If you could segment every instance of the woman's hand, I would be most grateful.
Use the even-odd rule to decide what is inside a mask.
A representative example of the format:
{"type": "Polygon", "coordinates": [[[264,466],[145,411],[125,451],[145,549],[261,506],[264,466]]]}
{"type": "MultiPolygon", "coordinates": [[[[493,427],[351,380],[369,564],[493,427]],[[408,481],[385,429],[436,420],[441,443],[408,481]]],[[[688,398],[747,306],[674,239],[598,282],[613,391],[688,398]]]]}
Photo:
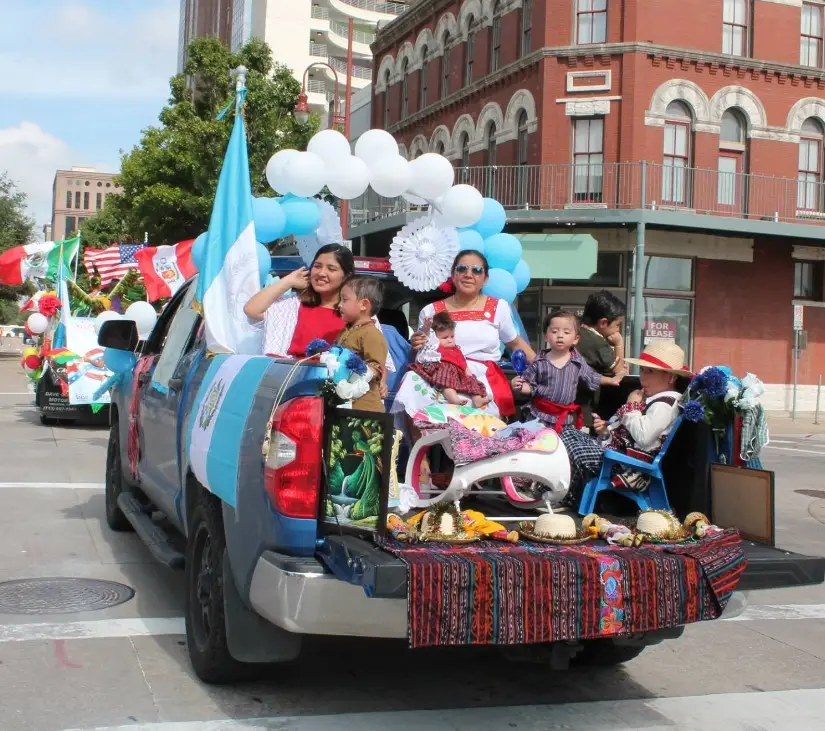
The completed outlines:
{"type": "Polygon", "coordinates": [[[410,342],[412,349],[416,351],[421,349],[427,343],[428,337],[424,332],[420,331],[416,331],[411,337],[410,342]]]}
{"type": "Polygon", "coordinates": [[[283,278],[283,281],[288,284],[290,289],[303,290],[309,286],[309,273],[306,267],[301,267],[283,278]]]}
{"type": "Polygon", "coordinates": [[[260,290],[244,305],[244,312],[251,320],[262,320],[268,308],[288,291],[293,289],[298,290],[306,289],[309,285],[309,273],[304,266],[260,290]]]}
{"type": "Polygon", "coordinates": [[[607,432],[607,424],[601,417],[596,414],[593,414],[593,427],[597,435],[601,436],[607,432]]]}
{"type": "Polygon", "coordinates": [[[644,402],[645,398],[643,390],[637,390],[630,393],[627,400],[627,403],[640,403],[644,402]]]}

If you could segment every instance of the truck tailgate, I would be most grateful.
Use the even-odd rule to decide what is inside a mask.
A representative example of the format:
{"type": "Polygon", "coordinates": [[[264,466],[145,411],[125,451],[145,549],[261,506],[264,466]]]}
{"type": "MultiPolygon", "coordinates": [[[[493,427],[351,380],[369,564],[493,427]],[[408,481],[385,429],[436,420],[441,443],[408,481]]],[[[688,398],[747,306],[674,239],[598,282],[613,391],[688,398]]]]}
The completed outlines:
{"type": "MultiPolygon", "coordinates": [[[[341,580],[363,587],[368,596],[378,598],[407,598],[407,568],[404,562],[377,547],[364,539],[349,535],[327,536],[319,552],[319,556],[325,565],[341,580]]],[[[743,545],[748,564],[736,591],[783,588],[819,584],[825,580],[825,558],[799,554],[744,540],[743,545]]]]}

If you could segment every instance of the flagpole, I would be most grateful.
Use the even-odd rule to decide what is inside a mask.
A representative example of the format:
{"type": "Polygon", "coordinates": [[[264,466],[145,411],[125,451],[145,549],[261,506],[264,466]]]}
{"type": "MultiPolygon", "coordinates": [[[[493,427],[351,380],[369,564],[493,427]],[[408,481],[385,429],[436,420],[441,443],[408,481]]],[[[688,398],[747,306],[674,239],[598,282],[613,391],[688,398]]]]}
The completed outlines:
{"type": "MultiPolygon", "coordinates": [[[[77,281],[79,260],[79,255],[82,244],[82,237],[79,236],[81,239],[78,244],[78,247],[74,263],[74,274],[73,278],[75,282],[77,281]]],[[[62,250],[61,252],[61,260],[62,258],[62,250]]]]}

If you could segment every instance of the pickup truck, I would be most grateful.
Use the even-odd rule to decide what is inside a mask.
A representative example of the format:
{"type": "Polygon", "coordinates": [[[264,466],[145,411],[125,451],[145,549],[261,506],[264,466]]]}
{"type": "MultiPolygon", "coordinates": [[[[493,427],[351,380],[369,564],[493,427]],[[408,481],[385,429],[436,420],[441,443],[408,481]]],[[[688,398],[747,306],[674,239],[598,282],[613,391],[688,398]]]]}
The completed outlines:
{"type": "MultiPolygon", "coordinates": [[[[285,380],[295,364],[292,360],[272,358],[250,402],[236,463],[240,482],[233,507],[200,485],[187,459],[186,436],[195,397],[209,367],[200,317],[191,306],[195,288],[191,279],[169,301],[149,338],[139,344],[132,322],[110,320],[100,330],[99,345],[140,352],[139,366],[112,393],[105,487],[106,519],[112,531],[135,530],[154,556],[170,568],[183,570],[186,597],[185,616],[188,652],[195,673],[207,683],[226,683],[248,675],[255,664],[290,661],[299,655],[304,635],[361,636],[402,639],[407,637],[407,567],[403,562],[357,535],[325,534],[318,518],[322,473],[321,386],[327,371],[309,362],[298,367],[285,387],[285,380]],[[261,449],[275,400],[284,385],[285,391],[272,420],[272,439],[280,444],[264,462],[261,449]]],[[[739,587],[742,591],[821,583],[825,569],[825,560],[746,542],[747,568],[739,587]]],[[[545,656],[554,667],[564,667],[577,652],[592,663],[605,665],[628,661],[649,645],[681,635],[682,626],[629,638],[588,640],[578,645],[554,643],[545,656]]],[[[392,276],[386,260],[358,259],[357,270],[383,278],[387,287],[386,304],[378,320],[394,328],[389,337],[392,354],[403,360],[410,316],[428,300],[403,288],[392,276]]],[[[684,430],[681,448],[670,451],[683,461],[669,472],[693,510],[709,511],[707,436],[684,430]]],[[[298,259],[273,257],[273,272],[284,273],[300,265],[298,259]]],[[[727,612],[741,608],[744,602],[731,600],[727,612]]]]}

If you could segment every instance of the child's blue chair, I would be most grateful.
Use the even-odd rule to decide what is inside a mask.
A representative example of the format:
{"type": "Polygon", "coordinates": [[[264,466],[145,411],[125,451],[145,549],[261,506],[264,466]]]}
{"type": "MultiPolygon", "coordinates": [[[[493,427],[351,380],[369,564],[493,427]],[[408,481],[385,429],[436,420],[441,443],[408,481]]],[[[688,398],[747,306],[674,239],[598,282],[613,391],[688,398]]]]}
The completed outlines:
{"type": "Polygon", "coordinates": [[[640,510],[670,510],[661,463],[684,417],[680,415],[674,423],[662,447],[651,463],[646,462],[630,457],[624,453],[606,449],[600,474],[589,481],[585,486],[579,507],[579,514],[583,516],[593,513],[598,495],[606,490],[628,498],[636,503],[640,510]],[[611,481],[614,465],[624,465],[651,476],[651,482],[646,490],[639,492],[613,486],[611,481]]]}

